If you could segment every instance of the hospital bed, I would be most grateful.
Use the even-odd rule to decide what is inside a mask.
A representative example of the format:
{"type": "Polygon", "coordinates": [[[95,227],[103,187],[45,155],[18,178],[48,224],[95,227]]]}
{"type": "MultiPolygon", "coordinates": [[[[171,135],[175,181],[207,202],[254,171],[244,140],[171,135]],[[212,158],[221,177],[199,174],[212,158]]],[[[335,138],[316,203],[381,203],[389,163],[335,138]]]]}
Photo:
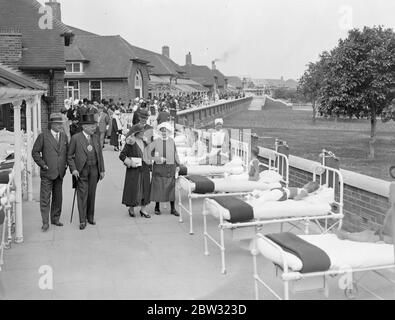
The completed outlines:
{"type": "MultiPolygon", "coordinates": [[[[227,169],[227,165],[223,166],[199,166],[207,169],[199,174],[205,176],[207,181],[213,184],[215,187],[207,192],[196,192],[196,182],[191,181],[188,177],[180,175],[177,180],[177,184],[180,213],[179,223],[183,223],[183,210],[189,215],[190,227],[190,234],[194,234],[193,227],[193,205],[192,201],[195,199],[220,197],[227,196],[239,196],[247,194],[255,189],[265,190],[279,186],[279,180],[266,182],[262,180],[258,181],[248,181],[247,169],[249,164],[248,160],[249,144],[240,142],[233,142],[233,146],[231,149],[232,157],[237,157],[241,156],[245,165],[246,161],[248,164],[242,175],[240,175],[241,179],[237,179],[239,175],[230,176],[229,168],[232,170],[231,166],[227,169]],[[182,191],[187,192],[188,203],[188,207],[183,205],[181,195],[182,191]]],[[[288,161],[287,156],[276,151],[272,151],[268,164],[260,163],[260,166],[265,168],[278,174],[283,174],[282,179],[285,185],[288,186],[289,173],[288,172],[288,161]]]]}
{"type": "Polygon", "coordinates": [[[263,235],[258,232],[252,249],[254,272],[255,298],[259,300],[259,285],[263,286],[273,294],[279,300],[290,300],[290,292],[295,293],[310,291],[323,291],[326,297],[329,297],[329,279],[339,276],[338,283],[339,288],[344,290],[346,297],[354,298],[359,286],[378,299],[384,299],[376,293],[362,285],[356,279],[356,274],[372,271],[377,275],[393,284],[395,282],[380,271],[395,269],[394,248],[393,244],[357,242],[346,240],[341,240],[334,234],[307,235],[299,236],[288,234],[263,235]],[[257,255],[261,255],[273,263],[276,269],[276,274],[283,282],[283,296],[276,292],[269,283],[258,275],[257,255]],[[298,242],[298,250],[292,245],[298,242]]]}
{"type": "Polygon", "coordinates": [[[0,226],[2,223],[2,231],[0,247],[0,271],[4,262],[4,250],[11,248],[12,238],[12,234],[14,233],[15,225],[15,203],[16,197],[15,197],[14,174],[13,169],[7,169],[1,169],[6,163],[3,162],[0,166],[0,170],[3,174],[2,175],[2,180],[0,184],[0,226]],[[4,173],[8,173],[8,177],[7,181],[4,180],[4,173]]]}
{"type": "MultiPolygon", "coordinates": [[[[256,233],[265,225],[280,224],[281,232],[285,223],[295,226],[296,223],[304,225],[304,232],[308,234],[311,222],[315,223],[323,234],[335,228],[341,229],[343,216],[343,178],[341,172],[337,169],[323,165],[326,157],[324,156],[321,164],[317,165],[313,170],[313,181],[318,181],[320,185],[320,189],[316,192],[310,195],[301,201],[290,200],[282,201],[271,201],[254,206],[254,200],[247,201],[247,199],[238,197],[225,199],[206,198],[204,202],[202,211],[204,223],[204,237],[205,255],[209,255],[208,244],[209,240],[221,250],[221,273],[226,275],[225,246],[225,231],[228,230],[232,232],[233,238],[238,240],[253,239],[256,233]],[[210,233],[209,235],[207,220],[209,215],[219,220],[219,242],[210,233]],[[239,214],[246,211],[245,215],[239,214]],[[231,211],[235,213],[233,217],[231,211]],[[236,209],[240,206],[240,210],[236,209]]],[[[325,149],[323,155],[329,154],[325,149]]]]}

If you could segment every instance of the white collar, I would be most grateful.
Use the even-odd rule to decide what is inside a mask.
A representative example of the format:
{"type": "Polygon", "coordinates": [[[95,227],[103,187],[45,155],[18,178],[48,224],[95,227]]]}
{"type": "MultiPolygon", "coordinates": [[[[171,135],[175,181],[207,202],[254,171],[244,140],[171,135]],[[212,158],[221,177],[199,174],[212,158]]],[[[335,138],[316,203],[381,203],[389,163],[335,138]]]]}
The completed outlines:
{"type": "Polygon", "coordinates": [[[60,138],[60,133],[61,132],[57,133],[51,129],[51,133],[55,138],[59,135],[60,138]]]}
{"type": "Polygon", "coordinates": [[[88,141],[89,139],[90,141],[90,137],[92,137],[84,132],[86,131],[82,131],[82,132],[88,141]]]}

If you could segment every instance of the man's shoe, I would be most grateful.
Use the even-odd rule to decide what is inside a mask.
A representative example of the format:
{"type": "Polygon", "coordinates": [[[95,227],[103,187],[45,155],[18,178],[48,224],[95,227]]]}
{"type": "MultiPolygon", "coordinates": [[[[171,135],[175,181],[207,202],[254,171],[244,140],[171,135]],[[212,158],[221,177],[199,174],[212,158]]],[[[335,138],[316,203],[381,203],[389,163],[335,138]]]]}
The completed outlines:
{"type": "Polygon", "coordinates": [[[63,224],[60,222],[55,222],[51,224],[56,226],[60,227],[63,227],[63,224]]]}
{"type": "Polygon", "coordinates": [[[161,211],[157,209],[155,209],[155,215],[161,215],[161,211]]]}
{"type": "Polygon", "coordinates": [[[81,223],[79,227],[80,230],[84,230],[86,228],[87,224],[85,223],[81,223]]]}
{"type": "Polygon", "coordinates": [[[88,219],[88,223],[91,225],[96,225],[96,222],[94,221],[89,221],[88,219]]]}
{"type": "Polygon", "coordinates": [[[49,224],[43,224],[42,229],[43,233],[44,232],[48,231],[49,227],[49,224]]]}
{"type": "Polygon", "coordinates": [[[174,211],[171,211],[171,215],[173,215],[177,217],[181,216],[180,215],[176,210],[172,210],[174,211]]]}

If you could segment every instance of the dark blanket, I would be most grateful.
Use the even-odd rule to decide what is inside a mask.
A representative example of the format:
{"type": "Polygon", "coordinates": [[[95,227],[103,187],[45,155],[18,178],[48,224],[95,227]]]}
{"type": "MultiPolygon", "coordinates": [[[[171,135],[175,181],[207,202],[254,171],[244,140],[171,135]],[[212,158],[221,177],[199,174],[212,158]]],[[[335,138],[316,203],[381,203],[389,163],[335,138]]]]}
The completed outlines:
{"type": "Polygon", "coordinates": [[[329,256],[325,252],[319,248],[305,241],[299,237],[294,234],[290,233],[280,233],[276,234],[270,234],[265,236],[281,247],[285,251],[290,253],[296,256],[301,260],[303,264],[303,269],[299,272],[304,273],[321,272],[326,271],[330,269],[331,263],[329,256]]]}
{"type": "Polygon", "coordinates": [[[188,171],[186,166],[180,166],[179,175],[182,176],[187,176],[188,171]]]}
{"type": "Polygon", "coordinates": [[[0,184],[8,184],[9,180],[9,175],[12,171],[12,169],[7,169],[3,170],[0,170],[0,184]]]}
{"type": "Polygon", "coordinates": [[[230,212],[230,222],[233,223],[247,222],[252,220],[254,218],[253,207],[244,201],[234,197],[219,197],[214,199],[215,201],[230,212]]]}
{"type": "Polygon", "coordinates": [[[206,177],[202,176],[194,175],[196,176],[192,175],[191,176],[187,176],[187,179],[194,183],[195,183],[195,188],[194,193],[201,194],[213,193],[215,190],[215,185],[213,181],[206,177]]]}

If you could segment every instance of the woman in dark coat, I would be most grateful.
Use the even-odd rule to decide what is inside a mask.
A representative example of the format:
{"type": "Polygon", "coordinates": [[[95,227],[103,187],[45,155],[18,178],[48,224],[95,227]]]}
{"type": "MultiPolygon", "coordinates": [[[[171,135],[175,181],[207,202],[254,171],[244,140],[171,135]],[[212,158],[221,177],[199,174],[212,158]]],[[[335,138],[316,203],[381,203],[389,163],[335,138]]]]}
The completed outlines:
{"type": "Polygon", "coordinates": [[[147,163],[147,158],[145,152],[145,148],[143,140],[144,134],[144,127],[141,125],[136,125],[131,128],[130,133],[124,148],[120,154],[119,158],[125,165],[127,167],[123,192],[122,204],[126,205],[129,209],[129,214],[131,217],[135,217],[134,208],[140,206],[140,215],[145,218],[151,218],[149,214],[146,213],[146,207],[150,202],[150,167],[147,163]]]}
{"type": "Polygon", "coordinates": [[[115,151],[119,151],[119,135],[122,134],[122,125],[119,118],[120,114],[120,110],[116,110],[113,115],[112,124],[110,144],[113,146],[115,151]]]}

